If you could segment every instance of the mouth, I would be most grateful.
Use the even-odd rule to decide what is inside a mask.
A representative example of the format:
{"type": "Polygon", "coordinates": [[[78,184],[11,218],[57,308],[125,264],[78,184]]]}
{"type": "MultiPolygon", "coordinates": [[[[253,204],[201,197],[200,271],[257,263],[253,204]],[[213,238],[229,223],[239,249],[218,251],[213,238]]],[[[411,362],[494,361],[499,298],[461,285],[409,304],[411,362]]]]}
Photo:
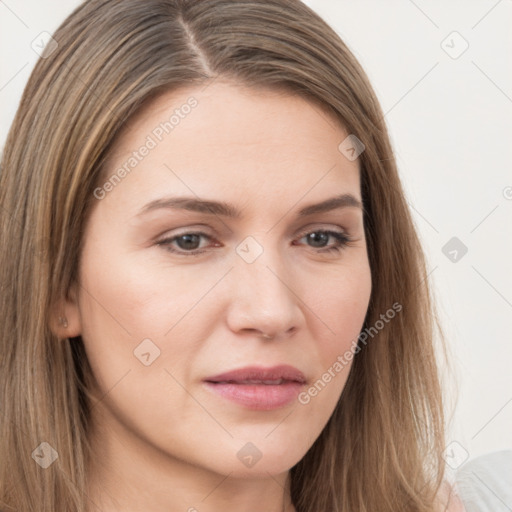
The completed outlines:
{"type": "Polygon", "coordinates": [[[254,367],[247,367],[206,378],[203,382],[208,390],[238,405],[248,409],[267,411],[284,407],[293,402],[306,383],[306,379],[303,373],[294,367],[287,365],[281,365],[270,368],[254,367]]]}
{"type": "Polygon", "coordinates": [[[206,380],[209,382],[216,384],[227,384],[254,385],[279,385],[285,382],[290,382],[292,381],[287,381],[281,378],[282,379],[270,380],[259,380],[255,379],[245,380],[232,380],[212,381],[206,380]]]}

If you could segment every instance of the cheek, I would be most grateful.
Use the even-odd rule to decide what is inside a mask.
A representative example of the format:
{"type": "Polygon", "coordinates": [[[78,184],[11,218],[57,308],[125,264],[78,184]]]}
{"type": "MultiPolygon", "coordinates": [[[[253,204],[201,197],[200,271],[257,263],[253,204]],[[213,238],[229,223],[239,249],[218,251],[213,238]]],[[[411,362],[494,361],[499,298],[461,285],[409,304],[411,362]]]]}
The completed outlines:
{"type": "Polygon", "coordinates": [[[308,287],[309,290],[316,290],[316,292],[310,292],[308,300],[315,306],[311,308],[317,315],[317,325],[324,331],[324,336],[318,338],[324,341],[318,345],[322,352],[322,360],[325,366],[333,363],[337,356],[344,352],[357,342],[367,311],[370,299],[372,287],[370,267],[367,261],[363,260],[360,264],[345,268],[338,272],[333,276],[322,279],[322,286],[308,287]]]}
{"type": "MultiPolygon", "coordinates": [[[[182,267],[169,265],[159,252],[148,251],[138,254],[123,254],[112,249],[116,245],[114,240],[111,246],[92,243],[84,249],[81,271],[81,283],[80,312],[82,323],[82,336],[89,360],[101,392],[105,393],[127,374],[132,385],[137,378],[146,387],[156,389],[161,388],[162,382],[155,383],[157,371],[161,374],[167,369],[180,378],[193,366],[205,334],[218,317],[218,310],[212,307],[215,294],[209,292],[225,271],[222,267],[205,272],[184,271],[182,267]]],[[[169,380],[169,376],[165,373],[163,380],[169,380]]]]}
{"type": "Polygon", "coordinates": [[[363,260],[360,265],[355,265],[342,272],[338,270],[335,277],[323,280],[322,288],[309,286],[308,290],[317,290],[317,293],[310,292],[307,299],[311,305],[313,322],[317,327],[312,334],[315,341],[316,359],[321,362],[316,373],[309,386],[298,397],[299,403],[309,410],[310,416],[317,419],[320,430],[332,413],[345,386],[354,359],[357,343],[367,311],[372,290],[371,274],[368,262],[363,260]]]}
{"type": "Polygon", "coordinates": [[[191,414],[191,406],[180,384],[194,363],[198,350],[196,340],[201,340],[200,325],[189,320],[199,313],[205,323],[204,309],[197,305],[198,300],[211,285],[207,281],[197,280],[178,272],[165,271],[128,257],[114,259],[103,251],[91,248],[91,253],[102,255],[101,267],[95,259],[84,253],[82,294],[80,298],[80,310],[82,321],[82,337],[95,380],[97,397],[118,420],[143,436],[146,429],[156,439],[168,437],[170,424],[191,414]]]}
{"type": "Polygon", "coordinates": [[[92,247],[84,254],[82,271],[84,295],[81,307],[86,324],[95,330],[106,329],[119,332],[123,338],[129,336],[134,340],[152,336],[161,338],[191,312],[216,281],[216,273],[210,272],[204,275],[169,265],[156,253],[149,252],[138,255],[125,255],[109,254],[108,250],[92,247]],[[94,256],[100,254],[101,258],[94,256]]]}

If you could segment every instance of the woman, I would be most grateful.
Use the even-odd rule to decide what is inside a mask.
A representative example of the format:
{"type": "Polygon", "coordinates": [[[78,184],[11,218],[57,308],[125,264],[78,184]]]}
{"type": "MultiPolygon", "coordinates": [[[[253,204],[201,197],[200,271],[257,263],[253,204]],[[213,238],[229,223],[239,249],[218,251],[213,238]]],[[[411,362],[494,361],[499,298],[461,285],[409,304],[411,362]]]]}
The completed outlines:
{"type": "Polygon", "coordinates": [[[401,186],[381,110],[363,70],[338,36],[315,13],[298,1],[92,0],[84,3],[58,29],[31,76],[5,146],[0,183],[2,250],[2,400],[0,493],[2,509],[50,511],[178,510],[199,511],[418,511],[462,510],[443,477],[444,417],[433,340],[436,317],[429,293],[424,259],[401,186]]]}

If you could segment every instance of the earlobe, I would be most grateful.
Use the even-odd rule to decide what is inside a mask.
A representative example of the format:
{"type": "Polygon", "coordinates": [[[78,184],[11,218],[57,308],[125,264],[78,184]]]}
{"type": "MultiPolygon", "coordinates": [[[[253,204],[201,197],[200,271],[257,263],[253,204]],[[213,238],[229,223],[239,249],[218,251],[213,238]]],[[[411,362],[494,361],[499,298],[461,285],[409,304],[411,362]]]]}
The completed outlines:
{"type": "Polygon", "coordinates": [[[68,298],[63,297],[56,302],[52,308],[50,322],[50,327],[53,333],[60,339],[75,337],[81,335],[81,320],[77,297],[76,289],[73,285],[69,292],[68,298]]]}

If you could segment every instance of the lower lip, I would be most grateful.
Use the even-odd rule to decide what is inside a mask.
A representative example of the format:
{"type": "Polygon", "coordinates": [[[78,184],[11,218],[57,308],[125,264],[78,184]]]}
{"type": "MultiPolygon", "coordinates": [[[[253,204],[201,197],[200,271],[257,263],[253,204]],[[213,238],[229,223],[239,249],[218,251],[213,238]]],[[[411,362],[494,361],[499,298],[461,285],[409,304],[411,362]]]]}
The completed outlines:
{"type": "Polygon", "coordinates": [[[205,382],[206,386],[212,391],[244,407],[255,410],[271,410],[287,406],[295,400],[300,392],[303,384],[296,382],[288,382],[277,385],[253,384],[219,383],[205,382]]]}

